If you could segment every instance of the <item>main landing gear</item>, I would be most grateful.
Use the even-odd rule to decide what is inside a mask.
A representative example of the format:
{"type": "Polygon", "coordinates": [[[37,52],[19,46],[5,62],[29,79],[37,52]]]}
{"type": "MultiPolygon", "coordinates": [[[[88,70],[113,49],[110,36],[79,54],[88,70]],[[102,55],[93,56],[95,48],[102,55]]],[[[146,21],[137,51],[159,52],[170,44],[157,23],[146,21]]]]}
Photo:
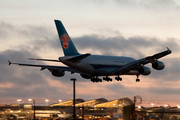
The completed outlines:
{"type": "Polygon", "coordinates": [[[102,78],[104,79],[103,80],[107,81],[107,82],[111,81],[112,83],[112,78],[110,78],[107,76],[102,78]]]}
{"type": "MultiPolygon", "coordinates": [[[[91,80],[93,83],[96,82],[102,82],[102,78],[101,80],[100,78],[97,77],[99,76],[94,76],[96,77],[92,77],[91,80]]],[[[107,76],[105,77],[103,77],[103,79],[104,80],[108,82],[112,82],[112,78],[111,78],[107,76]]],[[[122,81],[122,79],[123,78],[119,77],[119,74],[118,76],[114,78],[118,81],[122,81]]],[[[139,76],[141,75],[136,75],[137,77],[136,82],[140,82],[139,76]]]]}
{"type": "Polygon", "coordinates": [[[102,79],[98,78],[98,76],[91,78],[91,80],[93,83],[96,82],[102,82],[102,79]]]}
{"type": "Polygon", "coordinates": [[[116,76],[115,79],[118,81],[122,81],[122,79],[123,78],[119,77],[119,74],[117,78],[116,76]]]}

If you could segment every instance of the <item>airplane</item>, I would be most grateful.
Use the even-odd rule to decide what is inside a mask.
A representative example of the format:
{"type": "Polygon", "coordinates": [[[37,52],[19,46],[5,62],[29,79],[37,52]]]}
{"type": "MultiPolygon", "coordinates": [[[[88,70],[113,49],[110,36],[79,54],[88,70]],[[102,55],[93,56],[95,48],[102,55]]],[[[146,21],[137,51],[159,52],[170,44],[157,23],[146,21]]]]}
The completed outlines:
{"type": "Polygon", "coordinates": [[[162,62],[157,59],[159,59],[169,54],[171,54],[171,50],[167,47],[167,50],[153,55],[152,56],[148,56],[137,60],[131,57],[115,56],[96,55],[92,55],[89,53],[84,54],[80,54],[77,50],[66,30],[61,21],[57,20],[55,20],[54,19],[57,30],[62,48],[64,53],[64,57],[60,57],[56,60],[49,59],[45,59],[27,58],[30,60],[48,61],[55,62],[60,62],[66,65],[67,66],[62,66],[40,65],[27,64],[17,63],[13,63],[8,60],[9,64],[9,65],[14,64],[22,66],[41,67],[40,71],[46,69],[50,71],[52,75],[58,77],[62,77],[65,75],[65,71],[71,72],[71,74],[76,73],[80,74],[81,78],[89,79],[93,82],[102,82],[102,78],[98,78],[103,76],[103,80],[108,81],[106,82],[112,81],[112,77],[111,79],[110,76],[117,76],[114,78],[118,81],[122,81],[122,78],[119,76],[126,75],[136,75],[137,77],[136,82],[140,82],[139,76],[142,75],[149,75],[151,72],[150,68],[146,67],[145,65],[149,63],[151,63],[153,68],[157,70],[163,70],[165,66],[166,65],[162,62]]]}

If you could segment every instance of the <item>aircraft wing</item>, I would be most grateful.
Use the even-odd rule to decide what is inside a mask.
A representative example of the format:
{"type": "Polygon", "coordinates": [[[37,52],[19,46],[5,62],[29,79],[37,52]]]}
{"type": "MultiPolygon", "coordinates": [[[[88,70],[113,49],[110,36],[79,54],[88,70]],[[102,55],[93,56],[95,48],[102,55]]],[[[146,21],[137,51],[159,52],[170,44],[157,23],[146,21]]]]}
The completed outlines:
{"type": "Polygon", "coordinates": [[[141,67],[141,66],[146,64],[155,62],[156,60],[165,56],[171,53],[171,51],[168,47],[167,50],[160,53],[154,54],[156,55],[148,56],[148,57],[133,61],[129,63],[124,65],[124,66],[121,67],[116,69],[116,70],[111,73],[112,74],[119,73],[117,74],[122,75],[126,73],[135,68],[141,67]]]}
{"type": "Polygon", "coordinates": [[[8,60],[10,66],[12,64],[23,66],[37,67],[38,67],[42,68],[40,70],[48,69],[50,71],[55,70],[59,69],[57,70],[67,71],[73,73],[83,73],[72,68],[64,66],[57,66],[45,65],[41,65],[27,64],[16,63],[12,63],[9,61],[8,60]]]}

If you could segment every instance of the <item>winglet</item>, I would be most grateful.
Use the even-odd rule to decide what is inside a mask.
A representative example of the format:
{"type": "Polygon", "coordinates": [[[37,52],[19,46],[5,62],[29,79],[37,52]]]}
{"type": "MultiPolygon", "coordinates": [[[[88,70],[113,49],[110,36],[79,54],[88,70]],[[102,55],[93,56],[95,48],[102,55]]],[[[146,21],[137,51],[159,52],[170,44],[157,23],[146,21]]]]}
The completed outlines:
{"type": "Polygon", "coordinates": [[[171,51],[167,46],[168,53],[171,53],[171,51]]]}
{"type": "Polygon", "coordinates": [[[9,66],[12,64],[8,59],[9,66]]]}

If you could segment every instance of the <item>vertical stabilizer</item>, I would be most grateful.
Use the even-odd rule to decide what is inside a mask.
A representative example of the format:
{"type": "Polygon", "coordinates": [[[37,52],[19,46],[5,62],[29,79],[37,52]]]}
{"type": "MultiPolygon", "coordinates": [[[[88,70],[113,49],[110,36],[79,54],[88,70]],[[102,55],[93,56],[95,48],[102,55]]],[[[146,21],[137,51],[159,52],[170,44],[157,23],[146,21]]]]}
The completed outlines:
{"type": "Polygon", "coordinates": [[[57,30],[61,44],[62,48],[64,52],[65,57],[66,56],[70,56],[77,55],[79,54],[72,41],[71,40],[71,39],[68,34],[61,21],[57,20],[54,20],[56,25],[57,30]]]}

